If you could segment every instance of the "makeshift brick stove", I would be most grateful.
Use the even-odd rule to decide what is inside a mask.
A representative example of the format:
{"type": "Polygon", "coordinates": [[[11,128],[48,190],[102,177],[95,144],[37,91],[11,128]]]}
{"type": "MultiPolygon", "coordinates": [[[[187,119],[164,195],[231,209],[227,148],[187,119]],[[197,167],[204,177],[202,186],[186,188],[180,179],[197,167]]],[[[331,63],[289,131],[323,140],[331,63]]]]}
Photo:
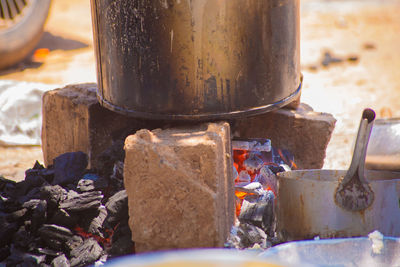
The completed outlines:
{"type": "Polygon", "coordinates": [[[1,244],[0,261],[12,265],[25,264],[63,266],[83,266],[130,253],[180,248],[216,247],[229,246],[239,248],[251,247],[256,244],[265,248],[274,243],[273,204],[276,199],[274,185],[274,172],[280,171],[282,161],[291,166],[293,158],[281,151],[290,151],[298,168],[321,168],[326,148],[336,120],[330,115],[313,111],[303,103],[296,109],[282,109],[261,115],[224,122],[180,122],[145,120],[120,115],[102,107],[96,99],[96,84],[77,84],[47,92],[43,98],[43,115],[42,144],[46,168],[37,163],[34,167],[26,172],[26,179],[19,184],[5,179],[0,179],[0,240],[1,244]],[[242,207],[241,212],[237,211],[235,220],[235,205],[238,201],[242,207]],[[238,165],[232,169],[234,157],[238,165]],[[243,172],[250,169],[247,177],[243,172]]]}

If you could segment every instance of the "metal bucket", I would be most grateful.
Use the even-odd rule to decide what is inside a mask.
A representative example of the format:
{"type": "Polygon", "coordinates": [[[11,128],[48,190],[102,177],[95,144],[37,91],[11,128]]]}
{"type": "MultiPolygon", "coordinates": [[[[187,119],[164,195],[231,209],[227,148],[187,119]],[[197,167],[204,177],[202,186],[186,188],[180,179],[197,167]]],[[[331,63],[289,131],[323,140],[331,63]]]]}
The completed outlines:
{"type": "Polygon", "coordinates": [[[300,76],[299,23],[299,0],[200,0],[176,1],[170,0],[156,1],[134,0],[91,0],[95,48],[97,60],[98,86],[98,97],[102,105],[114,111],[131,116],[155,119],[212,119],[229,118],[266,112],[286,105],[298,96],[301,86],[300,76]]]}

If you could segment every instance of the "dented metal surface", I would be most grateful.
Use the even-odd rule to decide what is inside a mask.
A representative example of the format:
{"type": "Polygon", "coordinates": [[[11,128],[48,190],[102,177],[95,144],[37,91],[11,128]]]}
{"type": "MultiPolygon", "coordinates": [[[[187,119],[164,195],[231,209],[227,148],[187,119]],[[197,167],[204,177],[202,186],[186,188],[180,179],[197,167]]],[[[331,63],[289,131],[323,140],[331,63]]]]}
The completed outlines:
{"type": "Polygon", "coordinates": [[[399,205],[400,189],[400,173],[384,171],[365,171],[366,178],[370,181],[370,185],[375,193],[375,199],[371,206],[362,211],[351,212],[335,204],[335,191],[338,185],[338,181],[344,177],[346,170],[307,170],[303,171],[294,171],[279,173],[277,220],[277,230],[280,237],[286,240],[312,239],[317,236],[323,238],[363,236],[377,229],[386,236],[400,236],[400,209],[399,205]]]}
{"type": "Polygon", "coordinates": [[[98,96],[102,105],[120,113],[141,117],[160,119],[201,119],[224,118],[261,113],[280,107],[292,101],[300,92],[299,9],[299,0],[161,0],[157,1],[137,0],[130,1],[114,0],[91,0],[97,61],[99,89],[98,96]]]}

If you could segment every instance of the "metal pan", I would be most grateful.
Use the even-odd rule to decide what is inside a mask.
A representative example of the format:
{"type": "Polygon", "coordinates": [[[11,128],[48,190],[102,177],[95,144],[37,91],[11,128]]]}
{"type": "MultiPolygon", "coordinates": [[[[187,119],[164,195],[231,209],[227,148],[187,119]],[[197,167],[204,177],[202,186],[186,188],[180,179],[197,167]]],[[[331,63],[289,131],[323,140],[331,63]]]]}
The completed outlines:
{"type": "Polygon", "coordinates": [[[366,169],[400,171],[400,118],[392,118],[390,119],[378,119],[375,121],[368,147],[366,159],[366,169]]]}
{"type": "Polygon", "coordinates": [[[372,128],[372,124],[375,116],[372,110],[366,109],[363,113],[351,164],[349,170],[310,170],[285,172],[278,175],[279,179],[277,219],[277,229],[280,236],[286,240],[306,239],[318,236],[323,238],[360,236],[365,235],[374,230],[378,230],[388,236],[400,236],[400,209],[399,205],[400,185],[400,173],[377,171],[364,171],[366,151],[369,138],[372,128]]]}

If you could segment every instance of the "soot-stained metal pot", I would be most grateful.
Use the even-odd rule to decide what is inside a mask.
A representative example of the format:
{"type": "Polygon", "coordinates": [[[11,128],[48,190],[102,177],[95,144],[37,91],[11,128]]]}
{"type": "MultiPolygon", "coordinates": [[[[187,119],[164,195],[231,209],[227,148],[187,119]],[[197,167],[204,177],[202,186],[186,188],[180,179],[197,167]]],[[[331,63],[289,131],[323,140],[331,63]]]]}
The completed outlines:
{"type": "Polygon", "coordinates": [[[98,84],[98,97],[102,105],[117,112],[133,116],[154,119],[209,119],[230,118],[243,115],[252,115],[272,110],[288,104],[298,96],[301,88],[299,38],[299,0],[158,0],[154,1],[142,0],[91,0],[95,48],[97,60],[98,84]]]}

